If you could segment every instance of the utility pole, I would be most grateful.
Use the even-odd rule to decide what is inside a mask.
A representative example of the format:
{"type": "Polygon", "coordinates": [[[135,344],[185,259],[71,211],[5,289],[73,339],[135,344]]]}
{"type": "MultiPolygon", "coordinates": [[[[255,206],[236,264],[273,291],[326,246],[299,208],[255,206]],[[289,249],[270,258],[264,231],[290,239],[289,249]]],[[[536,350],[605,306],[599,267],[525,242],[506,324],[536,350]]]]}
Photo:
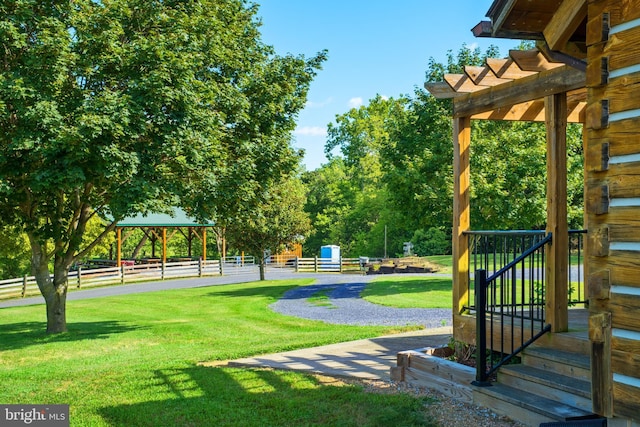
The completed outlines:
{"type": "Polygon", "coordinates": [[[384,231],[384,257],[386,260],[387,256],[387,227],[385,224],[384,231]]]}

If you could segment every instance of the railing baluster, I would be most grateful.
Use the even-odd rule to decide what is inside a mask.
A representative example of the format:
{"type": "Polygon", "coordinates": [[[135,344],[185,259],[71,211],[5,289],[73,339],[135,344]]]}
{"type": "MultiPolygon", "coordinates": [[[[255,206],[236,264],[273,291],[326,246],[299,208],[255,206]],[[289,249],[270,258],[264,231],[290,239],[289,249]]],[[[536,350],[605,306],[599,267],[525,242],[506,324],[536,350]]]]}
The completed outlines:
{"type": "Polygon", "coordinates": [[[474,276],[476,281],[476,292],[475,296],[476,314],[476,379],[473,384],[479,386],[487,386],[492,384],[488,381],[487,370],[486,315],[487,291],[487,275],[484,269],[475,270],[474,276]]]}

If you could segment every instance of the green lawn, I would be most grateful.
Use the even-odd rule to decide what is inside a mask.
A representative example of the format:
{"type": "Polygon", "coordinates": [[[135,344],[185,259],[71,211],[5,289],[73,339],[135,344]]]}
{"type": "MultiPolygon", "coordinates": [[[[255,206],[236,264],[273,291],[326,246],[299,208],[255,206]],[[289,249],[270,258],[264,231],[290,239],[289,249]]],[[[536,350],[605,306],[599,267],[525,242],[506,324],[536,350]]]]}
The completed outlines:
{"type": "Polygon", "coordinates": [[[287,290],[299,285],[310,284],[309,280],[292,281],[272,281],[150,293],[68,302],[68,333],[55,336],[45,335],[44,306],[0,309],[0,402],[31,404],[70,403],[72,426],[291,426],[335,425],[348,426],[431,425],[423,401],[406,394],[384,395],[365,393],[359,386],[322,384],[315,376],[289,372],[201,366],[198,362],[222,360],[382,335],[408,328],[366,327],[333,325],[280,315],[267,308],[287,290]]]}
{"type": "Polygon", "coordinates": [[[415,276],[400,277],[395,276],[392,280],[383,276],[368,284],[361,296],[366,300],[376,304],[402,308],[452,308],[452,278],[415,276]]]}

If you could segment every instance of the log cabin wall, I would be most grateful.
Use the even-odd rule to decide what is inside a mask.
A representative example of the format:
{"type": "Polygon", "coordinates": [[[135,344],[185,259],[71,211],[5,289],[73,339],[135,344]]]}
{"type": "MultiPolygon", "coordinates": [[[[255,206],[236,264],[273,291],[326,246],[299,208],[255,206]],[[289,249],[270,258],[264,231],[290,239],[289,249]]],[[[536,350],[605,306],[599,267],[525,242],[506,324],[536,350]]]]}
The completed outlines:
{"type": "Polygon", "coordinates": [[[588,5],[587,36],[588,55],[587,84],[588,88],[586,162],[587,225],[589,232],[587,271],[590,300],[590,335],[592,351],[593,395],[594,410],[603,415],[640,420],[640,0],[589,0],[588,5]]]}

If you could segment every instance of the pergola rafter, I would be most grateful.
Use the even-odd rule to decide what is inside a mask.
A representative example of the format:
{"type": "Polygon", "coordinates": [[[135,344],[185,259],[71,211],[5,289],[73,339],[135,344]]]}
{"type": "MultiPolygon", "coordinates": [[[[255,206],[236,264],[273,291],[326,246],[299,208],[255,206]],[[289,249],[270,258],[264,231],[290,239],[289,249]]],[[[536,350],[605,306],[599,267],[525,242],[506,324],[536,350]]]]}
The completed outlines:
{"type": "Polygon", "coordinates": [[[550,60],[538,49],[524,51],[509,51],[509,58],[499,59],[487,59],[485,66],[464,66],[465,74],[448,74],[444,76],[444,82],[426,83],[425,88],[435,97],[441,99],[454,98],[454,117],[467,117],[480,120],[507,120],[545,122],[544,97],[558,93],[567,93],[567,121],[571,123],[583,123],[585,119],[586,100],[585,75],[583,71],[562,63],[550,60]]]}

